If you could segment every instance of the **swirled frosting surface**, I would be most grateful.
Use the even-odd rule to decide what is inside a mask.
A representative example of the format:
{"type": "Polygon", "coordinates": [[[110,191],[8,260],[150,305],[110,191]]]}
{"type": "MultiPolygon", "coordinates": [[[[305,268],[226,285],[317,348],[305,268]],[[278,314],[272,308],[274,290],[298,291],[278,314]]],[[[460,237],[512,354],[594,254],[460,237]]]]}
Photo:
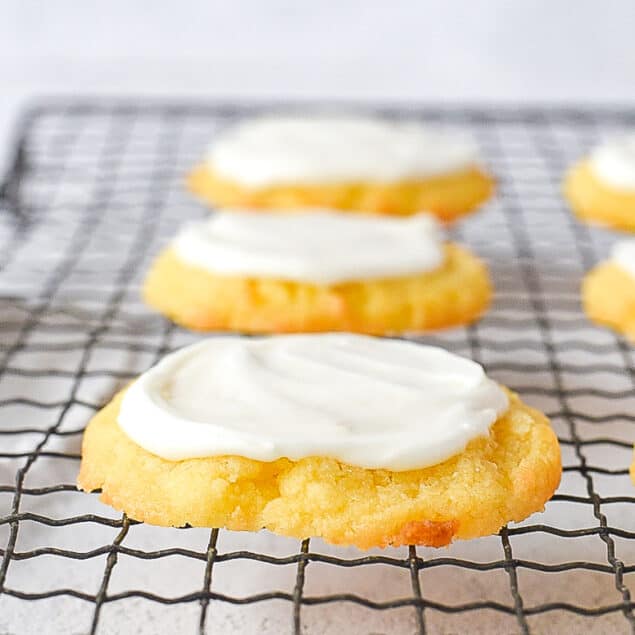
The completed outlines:
{"type": "Polygon", "coordinates": [[[479,364],[437,348],[404,341],[340,334],[278,336],[267,338],[216,337],[172,353],[134,382],[125,394],[118,417],[119,425],[134,442],[152,453],[169,460],[226,455],[237,455],[267,462],[283,457],[295,460],[313,456],[331,457],[356,466],[402,471],[434,465],[462,451],[473,438],[488,434],[489,428],[508,407],[507,393],[487,377],[479,364]]]}
{"type": "Polygon", "coordinates": [[[258,188],[282,184],[326,184],[368,181],[377,182],[394,182],[419,179],[454,172],[472,165],[478,161],[477,149],[472,139],[462,134],[432,128],[415,121],[393,121],[377,117],[321,116],[270,116],[246,121],[220,135],[210,148],[207,159],[209,167],[220,176],[246,187],[258,188]]]}
{"type": "Polygon", "coordinates": [[[266,278],[321,284],[396,277],[425,272],[440,267],[445,259],[440,227],[434,217],[424,214],[403,218],[357,214],[341,214],[326,210],[315,209],[289,214],[239,210],[217,212],[207,219],[185,225],[172,244],[176,255],[185,263],[219,275],[266,278]]]}

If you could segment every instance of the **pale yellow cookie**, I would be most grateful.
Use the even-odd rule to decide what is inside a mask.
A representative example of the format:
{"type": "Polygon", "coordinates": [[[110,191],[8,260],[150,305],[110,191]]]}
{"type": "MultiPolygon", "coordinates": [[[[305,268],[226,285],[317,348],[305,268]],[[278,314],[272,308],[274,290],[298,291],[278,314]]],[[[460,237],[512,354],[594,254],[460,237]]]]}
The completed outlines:
{"type": "Polygon", "coordinates": [[[487,438],[473,439],[464,451],[436,466],[403,472],[354,467],[330,458],[314,457],[293,461],[282,459],[268,463],[236,456],[227,456],[169,461],[155,456],[134,443],[116,424],[122,393],[92,418],[85,433],[78,486],[85,491],[101,489],[101,500],[137,520],[164,526],[186,525],[256,531],[262,528],[295,538],[321,537],[332,543],[354,545],[364,548],[411,544],[445,546],[455,539],[467,539],[496,533],[505,523],[521,520],[544,507],[560,482],[561,462],[558,441],[545,416],[522,403],[516,395],[510,394],[509,410],[494,423],[487,438]]]}
{"type": "Polygon", "coordinates": [[[353,212],[369,212],[403,216],[428,211],[444,222],[451,222],[471,211],[490,198],[494,189],[493,179],[476,167],[429,178],[390,183],[370,182],[327,184],[282,184],[273,186],[249,188],[221,177],[214,172],[213,166],[201,165],[194,169],[188,177],[187,183],[189,190],[212,205],[222,207],[241,207],[257,209],[285,209],[290,212],[303,207],[326,207],[353,212]]]}
{"type": "Polygon", "coordinates": [[[582,297],[584,309],[590,319],[602,325],[608,326],[625,335],[631,340],[635,342],[635,279],[626,271],[611,261],[607,261],[597,266],[585,276],[582,286],[582,297]]]}
{"type": "Polygon", "coordinates": [[[404,277],[323,285],[267,279],[221,276],[185,263],[170,248],[162,253],[154,263],[145,281],[143,295],[148,304],[182,326],[199,331],[230,330],[267,333],[342,331],[372,334],[430,330],[470,323],[478,318],[488,307],[492,292],[488,273],[484,264],[467,250],[452,244],[447,244],[444,264],[439,269],[404,277]]]}
{"type": "Polygon", "coordinates": [[[599,180],[592,170],[588,160],[582,160],[573,167],[566,176],[564,187],[565,195],[576,215],[583,220],[623,230],[635,231],[635,192],[613,188],[599,180]]]}

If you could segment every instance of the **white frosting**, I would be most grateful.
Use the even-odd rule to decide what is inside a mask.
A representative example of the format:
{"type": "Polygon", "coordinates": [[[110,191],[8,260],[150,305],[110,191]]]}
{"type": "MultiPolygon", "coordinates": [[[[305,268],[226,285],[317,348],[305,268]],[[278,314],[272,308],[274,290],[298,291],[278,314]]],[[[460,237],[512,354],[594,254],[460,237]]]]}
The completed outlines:
{"type": "Polygon", "coordinates": [[[629,135],[597,147],[590,155],[590,165],[593,172],[598,179],[607,185],[616,188],[635,192],[635,135],[629,135]]]}
{"type": "Polygon", "coordinates": [[[626,272],[635,278],[635,239],[618,241],[613,247],[611,251],[610,260],[626,272]]]}
{"type": "Polygon", "coordinates": [[[365,181],[390,182],[422,178],[456,171],[477,163],[477,150],[472,140],[462,135],[429,128],[415,121],[392,121],[380,118],[323,116],[267,117],[245,122],[223,134],[213,145],[208,154],[208,164],[219,175],[247,187],[263,187],[278,184],[335,183],[365,181]]]}
{"type": "Polygon", "coordinates": [[[230,210],[217,213],[205,220],[186,225],[173,242],[173,248],[179,259],[188,264],[216,274],[288,280],[320,284],[329,284],[353,280],[384,278],[418,273],[437,268],[443,263],[444,253],[439,227],[435,219],[425,213],[405,218],[394,218],[361,214],[340,214],[325,210],[309,210],[288,214],[230,210]]]}
{"type": "Polygon", "coordinates": [[[169,460],[226,455],[237,455],[267,462],[283,457],[295,460],[313,456],[332,457],[356,466],[400,471],[434,465],[462,451],[470,440],[487,434],[491,425],[509,406],[505,392],[486,376],[480,365],[440,349],[410,342],[353,335],[322,334],[280,336],[265,338],[214,337],[169,355],[142,376],[126,391],[117,421],[132,440],[150,452],[169,460]]]}

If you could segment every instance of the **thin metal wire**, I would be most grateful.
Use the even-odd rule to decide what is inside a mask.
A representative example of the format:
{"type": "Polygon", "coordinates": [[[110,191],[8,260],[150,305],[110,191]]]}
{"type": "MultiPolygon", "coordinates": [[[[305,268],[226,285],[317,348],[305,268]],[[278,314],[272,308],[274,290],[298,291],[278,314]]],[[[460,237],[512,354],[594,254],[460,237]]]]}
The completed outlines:
{"type": "MultiPolygon", "coordinates": [[[[297,553],[280,557],[249,550],[219,551],[219,529],[211,530],[206,550],[170,546],[158,550],[132,547],[124,543],[136,521],[84,513],[56,518],[24,508],[22,501],[78,491],[72,483],[27,483],[32,465],[44,461],[78,462],[79,454],[48,445],[54,440],[75,439],[83,432],[83,425],[64,426],[72,408],[85,409],[87,418],[102,405],[79,392],[85,382],[108,380],[114,389],[141,369],[93,363],[93,357],[106,352],[145,355],[148,365],[172,349],[174,327],[158,317],[149,318],[129,292],[153,249],[168,207],[168,185],[178,173],[179,158],[193,163],[182,132],[186,124],[225,121],[261,110],[251,106],[188,104],[129,104],[86,101],[35,106],[22,119],[12,165],[0,189],[2,207],[14,211],[10,217],[0,216],[0,274],[7,283],[0,297],[0,383],[19,379],[25,392],[1,394],[0,414],[21,408],[35,414],[18,426],[16,418],[0,417],[0,440],[34,437],[33,446],[3,447],[0,460],[19,462],[13,483],[0,483],[0,492],[12,498],[7,514],[0,512],[0,527],[8,526],[8,540],[0,550],[0,595],[28,601],[72,597],[93,605],[91,633],[98,633],[104,605],[137,597],[163,605],[199,602],[198,634],[205,634],[213,601],[242,606],[276,599],[291,603],[293,633],[303,633],[302,607],[346,602],[380,612],[409,606],[416,614],[417,633],[425,633],[428,612],[450,615],[490,610],[516,619],[520,632],[531,633],[530,617],[554,613],[591,618],[617,614],[635,634],[634,604],[623,576],[635,572],[635,565],[618,558],[616,540],[635,540],[635,531],[608,521],[604,506],[635,504],[635,494],[601,495],[593,478],[622,479],[627,473],[626,465],[600,464],[587,453],[598,446],[629,450],[635,418],[627,401],[635,397],[635,372],[626,343],[619,337],[588,341],[589,324],[579,310],[578,295],[560,280],[557,267],[589,268],[598,258],[590,230],[576,223],[562,203],[554,211],[565,224],[576,253],[553,253],[554,272],[542,270],[528,205],[542,205],[521,196],[520,188],[534,187],[537,176],[512,173],[512,162],[542,160],[549,179],[539,189],[556,199],[567,160],[553,126],[567,126],[581,136],[594,135],[598,124],[635,126],[635,113],[617,110],[544,109],[421,109],[409,112],[434,121],[467,125],[477,134],[500,176],[500,220],[511,241],[510,255],[519,273],[495,267],[496,250],[488,244],[495,238],[459,228],[453,232],[490,256],[499,288],[496,310],[482,322],[454,338],[431,336],[425,342],[452,348],[484,363],[489,373],[521,376],[513,388],[526,395],[553,399],[550,416],[561,425],[561,444],[572,449],[573,462],[564,471],[584,478],[585,492],[556,495],[550,505],[574,505],[588,507],[596,523],[567,529],[539,523],[506,528],[501,531],[502,557],[483,562],[427,551],[425,560],[412,545],[405,558],[374,554],[348,558],[310,551],[311,543],[303,540],[297,553]],[[381,565],[401,570],[410,578],[410,597],[374,601],[354,592],[314,595],[305,593],[306,566],[316,561],[339,570],[381,565]],[[114,593],[108,589],[121,553],[139,563],[176,557],[205,564],[201,589],[174,597],[139,588],[114,593]],[[543,574],[575,572],[612,576],[618,601],[605,604],[552,601],[531,604],[524,595],[522,570],[543,574]],[[69,585],[41,591],[13,588],[7,575],[12,562],[29,562],[46,556],[58,558],[60,563],[106,558],[99,585],[94,593],[69,585]],[[426,575],[445,566],[466,572],[499,571],[506,575],[512,603],[486,600],[452,604],[428,598],[426,575]],[[273,566],[296,565],[294,588],[237,596],[214,591],[220,572],[215,565],[231,561],[264,563],[273,566]],[[605,544],[605,563],[576,559],[551,564],[513,556],[513,548],[529,536],[564,539],[597,537],[605,544]],[[91,524],[117,531],[112,542],[83,550],[50,546],[22,547],[17,540],[23,523],[80,531],[91,524]],[[93,235],[110,227],[114,205],[128,211],[115,219],[120,234],[131,239],[124,248],[96,254],[88,246],[93,235]],[[46,261],[31,244],[40,227],[64,225],[65,243],[46,261]],[[38,396],[37,381],[65,381],[66,392],[53,399],[38,396]],[[631,385],[586,386],[595,373],[630,378],[631,385]],[[502,130],[516,126],[528,138],[519,145],[503,147],[502,130]],[[131,148],[141,137],[134,130],[152,119],[158,132],[143,137],[143,150],[131,148]],[[600,412],[585,412],[577,398],[603,400],[607,407],[600,412]],[[85,200],[57,201],[69,187],[87,191],[85,200]],[[29,355],[51,355],[57,362],[29,365],[29,355]],[[598,433],[590,438],[580,435],[580,426],[594,426],[598,433]],[[613,437],[618,421],[626,438],[613,437]],[[566,377],[586,380],[569,388],[566,377]],[[61,356],[74,355],[72,363],[60,363],[61,356]],[[585,356],[582,360],[563,359],[562,355],[585,356]],[[42,195],[36,194],[40,185],[48,187],[42,195]]],[[[398,117],[405,113],[397,108],[380,108],[375,111],[398,117]]]]}
{"type": "Polygon", "coordinates": [[[530,631],[526,616],[524,605],[518,582],[517,569],[517,565],[512,556],[512,550],[509,538],[507,527],[503,527],[500,532],[505,558],[505,569],[509,578],[509,585],[514,604],[514,610],[520,629],[523,634],[528,634],[530,631]]]}
{"type": "Polygon", "coordinates": [[[301,633],[301,609],[305,579],[305,572],[308,562],[306,555],[309,550],[310,539],[306,539],[302,541],[297,567],[295,586],[293,592],[293,632],[297,634],[301,633]]]}
{"type": "Polygon", "coordinates": [[[107,590],[113,570],[118,560],[118,548],[123,542],[128,532],[130,525],[128,518],[122,514],[122,527],[112,543],[108,548],[108,556],[106,560],[106,564],[99,589],[94,600],[95,606],[90,631],[91,635],[94,635],[97,631],[98,623],[102,607],[107,598],[107,590]]]}
{"type": "Polygon", "coordinates": [[[417,626],[417,634],[424,635],[427,633],[424,612],[424,606],[419,575],[419,571],[421,567],[421,562],[417,555],[417,550],[415,545],[409,545],[408,562],[410,571],[411,585],[413,596],[418,602],[415,606],[417,626]]]}
{"type": "MultiPolygon", "coordinates": [[[[170,180],[172,167],[166,169],[166,164],[156,162],[151,181],[157,184],[151,191],[139,222],[137,232],[116,284],[116,291],[108,305],[107,316],[112,317],[118,309],[132,279],[143,261],[144,256],[151,243],[152,236],[156,231],[165,207],[166,185],[170,180]]],[[[107,588],[114,568],[117,563],[116,551],[112,551],[108,558],[103,577],[103,583],[97,596],[91,629],[91,635],[97,632],[98,622],[101,608],[107,596],[107,588]]],[[[177,154],[179,128],[166,126],[164,136],[159,139],[156,157],[170,156],[177,154]]],[[[165,329],[152,363],[156,363],[165,351],[173,327],[169,325],[165,329]]],[[[121,545],[127,533],[129,524],[124,514],[122,529],[113,542],[113,547],[121,545]]],[[[86,348],[92,350],[92,341],[86,348]]]]}
{"type": "Polygon", "coordinates": [[[219,529],[211,529],[206,556],[206,565],[202,593],[205,594],[200,600],[201,608],[199,619],[199,635],[205,635],[206,631],[206,623],[209,604],[209,597],[206,595],[210,593],[212,578],[213,567],[218,555],[216,545],[217,545],[219,529]]]}
{"type": "MultiPolygon", "coordinates": [[[[30,332],[34,330],[66,277],[69,273],[88,241],[88,237],[98,224],[101,207],[95,205],[87,210],[84,222],[80,223],[76,232],[69,241],[68,254],[53,273],[45,289],[42,299],[20,329],[14,345],[6,353],[0,364],[0,379],[6,371],[8,362],[22,347],[30,332]]],[[[74,379],[69,398],[56,422],[49,428],[32,453],[26,454],[27,460],[23,466],[16,474],[16,486],[12,506],[12,516],[17,517],[21,499],[21,489],[28,471],[42,452],[52,433],[58,429],[70,409],[80,381],[81,375],[88,361],[90,352],[88,348],[82,352],[79,368],[73,373],[74,379]]],[[[2,592],[11,558],[17,540],[19,521],[12,521],[10,535],[0,568],[0,592],[2,592]]],[[[105,179],[97,181],[95,198],[99,198],[112,187],[112,180],[105,179]]],[[[108,142],[112,143],[112,139],[118,140],[118,135],[113,135],[108,138],[108,142]]],[[[97,339],[97,331],[93,331],[93,339],[97,339]]],[[[117,141],[117,148],[122,149],[117,141]]]]}

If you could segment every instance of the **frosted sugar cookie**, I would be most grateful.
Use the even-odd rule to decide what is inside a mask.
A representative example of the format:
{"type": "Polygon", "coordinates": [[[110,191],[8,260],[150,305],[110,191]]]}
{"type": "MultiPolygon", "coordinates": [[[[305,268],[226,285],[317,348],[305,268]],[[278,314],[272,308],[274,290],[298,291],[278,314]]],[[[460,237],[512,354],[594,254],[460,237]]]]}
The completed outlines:
{"type": "Polygon", "coordinates": [[[143,293],[147,303],[182,326],[197,330],[234,330],[246,332],[288,332],[349,331],[376,334],[435,329],[472,322],[483,313],[490,301],[491,287],[486,267],[467,250],[452,244],[444,244],[436,221],[429,215],[395,218],[362,214],[346,215],[326,210],[303,210],[291,215],[231,210],[214,214],[206,220],[187,225],[155,262],[146,279],[143,293]]]}
{"type": "Polygon", "coordinates": [[[472,140],[461,135],[435,130],[414,121],[392,121],[380,118],[323,116],[267,117],[247,121],[220,135],[211,147],[206,160],[191,173],[188,180],[190,190],[213,205],[223,207],[275,208],[290,211],[303,207],[329,207],[352,212],[359,211],[408,216],[425,209],[445,221],[451,221],[475,208],[490,197],[494,182],[479,165],[478,153],[472,140]]]}
{"type": "Polygon", "coordinates": [[[576,214],[584,220],[624,230],[635,231],[635,134],[602,145],[596,148],[589,157],[582,160],[571,169],[565,180],[565,194],[576,214]]]}
{"type": "Polygon", "coordinates": [[[496,533],[508,521],[519,521],[543,507],[559,483],[561,468],[559,445],[546,417],[488,378],[478,364],[435,347],[363,336],[330,334],[251,338],[221,337],[209,339],[169,355],[139,378],[94,417],[84,435],[79,486],[88,491],[100,488],[102,500],[138,520],[165,526],[190,525],[256,531],[263,528],[298,539],[317,535],[332,543],[369,547],[408,544],[444,546],[456,538],[465,539],[496,533]]]}
{"type": "Polygon", "coordinates": [[[600,324],[608,326],[627,336],[631,341],[635,341],[635,240],[619,241],[613,248],[609,259],[596,267],[587,274],[583,280],[582,291],[584,309],[590,319],[600,324]]]}

